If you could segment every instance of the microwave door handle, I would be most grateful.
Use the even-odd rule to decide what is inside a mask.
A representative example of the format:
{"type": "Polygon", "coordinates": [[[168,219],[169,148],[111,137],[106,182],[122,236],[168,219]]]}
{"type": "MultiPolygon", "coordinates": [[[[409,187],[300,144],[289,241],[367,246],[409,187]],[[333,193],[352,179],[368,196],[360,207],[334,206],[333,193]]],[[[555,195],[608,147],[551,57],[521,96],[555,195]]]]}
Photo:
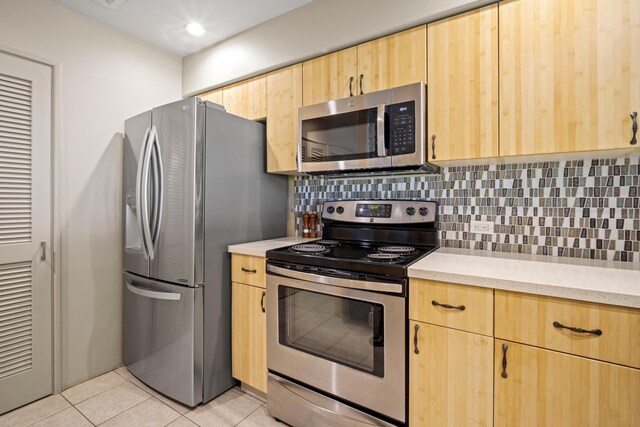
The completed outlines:
{"type": "Polygon", "coordinates": [[[377,106],[377,149],[378,157],[387,157],[387,152],[385,146],[385,104],[381,104],[377,106]]]}

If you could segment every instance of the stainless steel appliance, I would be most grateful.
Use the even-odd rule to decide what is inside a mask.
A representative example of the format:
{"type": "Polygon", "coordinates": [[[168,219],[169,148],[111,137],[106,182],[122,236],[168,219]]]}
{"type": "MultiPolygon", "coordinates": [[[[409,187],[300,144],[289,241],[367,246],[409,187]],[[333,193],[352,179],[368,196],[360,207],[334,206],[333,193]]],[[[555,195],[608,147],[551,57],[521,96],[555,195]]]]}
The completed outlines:
{"type": "Polygon", "coordinates": [[[387,201],[334,201],[324,203],[322,215],[324,226],[322,239],[267,252],[267,296],[268,402],[271,415],[297,427],[308,426],[340,426],[403,425],[406,419],[406,365],[407,267],[437,247],[436,202],[391,200],[387,201]]]}
{"type": "Polygon", "coordinates": [[[298,163],[300,172],[314,173],[365,169],[414,168],[429,166],[427,162],[426,123],[426,87],[423,82],[303,107],[298,110],[298,163]]]}
{"type": "Polygon", "coordinates": [[[228,244],[279,237],[286,234],[287,178],[265,173],[265,129],[263,125],[226,113],[222,108],[190,97],[143,113],[125,121],[123,189],[125,199],[124,272],[123,361],[129,371],[146,384],[169,397],[191,406],[210,400],[234,385],[231,375],[230,322],[230,262],[227,248],[228,244]]]}

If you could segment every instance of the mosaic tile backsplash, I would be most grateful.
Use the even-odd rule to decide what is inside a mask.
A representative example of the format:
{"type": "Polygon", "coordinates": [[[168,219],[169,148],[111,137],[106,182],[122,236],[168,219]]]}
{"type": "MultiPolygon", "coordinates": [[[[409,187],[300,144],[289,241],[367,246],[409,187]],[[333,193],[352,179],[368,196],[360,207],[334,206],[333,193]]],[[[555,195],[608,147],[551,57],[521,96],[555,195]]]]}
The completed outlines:
{"type": "Polygon", "coordinates": [[[364,177],[296,177],[295,185],[296,230],[302,230],[301,215],[305,212],[320,211],[324,200],[347,199],[427,199],[439,202],[439,226],[440,246],[494,251],[634,262],[640,262],[640,209],[639,205],[640,157],[565,161],[454,167],[446,167],[437,175],[370,176],[364,177]],[[470,233],[471,220],[490,221],[494,223],[494,234],[470,233]]]}

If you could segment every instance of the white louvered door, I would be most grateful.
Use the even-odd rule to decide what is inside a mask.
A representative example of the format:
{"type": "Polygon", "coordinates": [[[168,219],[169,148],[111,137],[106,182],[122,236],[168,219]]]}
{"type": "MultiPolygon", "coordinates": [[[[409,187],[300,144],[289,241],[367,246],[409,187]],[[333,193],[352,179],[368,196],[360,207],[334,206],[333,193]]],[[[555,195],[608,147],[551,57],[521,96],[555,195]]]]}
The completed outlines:
{"type": "Polygon", "coordinates": [[[0,53],[0,414],[52,393],[52,301],[51,220],[51,67],[6,54],[0,53]]]}

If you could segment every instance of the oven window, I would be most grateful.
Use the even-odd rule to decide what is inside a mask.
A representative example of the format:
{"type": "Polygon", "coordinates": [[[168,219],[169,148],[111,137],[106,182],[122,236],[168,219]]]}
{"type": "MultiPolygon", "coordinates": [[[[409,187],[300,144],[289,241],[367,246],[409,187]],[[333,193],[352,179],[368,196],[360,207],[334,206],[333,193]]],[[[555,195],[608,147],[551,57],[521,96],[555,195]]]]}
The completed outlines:
{"type": "Polygon", "coordinates": [[[278,287],[279,315],[279,344],[353,368],[366,372],[379,377],[384,377],[384,307],[379,304],[303,290],[281,285],[278,287]]]}
{"type": "Polygon", "coordinates": [[[322,162],[364,159],[378,157],[377,148],[377,108],[368,109],[312,119],[302,121],[301,133],[302,139],[302,161],[307,162],[322,162]]]}

